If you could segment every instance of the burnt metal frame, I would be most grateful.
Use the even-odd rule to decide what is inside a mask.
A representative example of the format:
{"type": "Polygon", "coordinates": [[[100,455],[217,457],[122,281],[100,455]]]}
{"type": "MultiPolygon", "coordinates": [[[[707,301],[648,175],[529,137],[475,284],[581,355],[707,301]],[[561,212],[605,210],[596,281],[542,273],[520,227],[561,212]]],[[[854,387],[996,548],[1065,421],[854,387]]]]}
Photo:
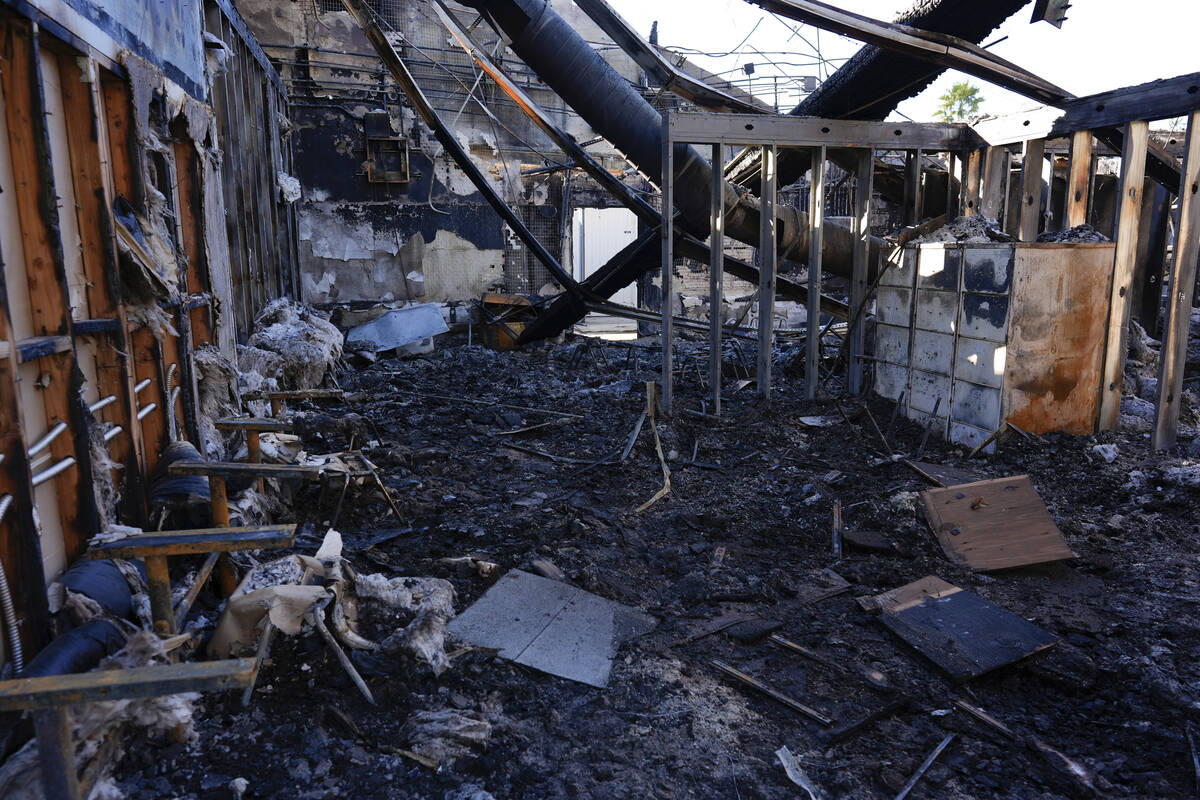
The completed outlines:
{"type": "MultiPolygon", "coordinates": [[[[775,159],[779,147],[812,147],[815,167],[809,217],[810,234],[807,341],[806,395],[815,398],[819,382],[821,255],[823,223],[824,162],[829,148],[847,148],[862,151],[859,170],[869,190],[875,150],[903,149],[942,152],[963,152],[981,147],[981,141],[967,125],[847,121],[786,116],[778,117],[738,114],[684,114],[669,112],[663,116],[662,189],[664,211],[674,206],[674,146],[678,143],[709,145],[712,149],[714,179],[710,215],[712,265],[720,263],[723,238],[724,198],[720,178],[724,164],[723,148],[730,145],[757,146],[763,150],[762,168],[759,293],[757,389],[760,397],[769,398],[777,256],[776,184],[775,159]]],[[[662,238],[662,408],[669,415],[673,400],[673,318],[671,304],[672,269],[675,255],[675,239],[667,233],[662,238]]],[[[869,267],[869,195],[856,204],[851,314],[866,300],[869,267]]],[[[714,414],[720,411],[721,343],[720,276],[710,265],[710,388],[714,414]]],[[[863,343],[861,313],[851,325],[850,384],[862,390],[863,343]]]]}

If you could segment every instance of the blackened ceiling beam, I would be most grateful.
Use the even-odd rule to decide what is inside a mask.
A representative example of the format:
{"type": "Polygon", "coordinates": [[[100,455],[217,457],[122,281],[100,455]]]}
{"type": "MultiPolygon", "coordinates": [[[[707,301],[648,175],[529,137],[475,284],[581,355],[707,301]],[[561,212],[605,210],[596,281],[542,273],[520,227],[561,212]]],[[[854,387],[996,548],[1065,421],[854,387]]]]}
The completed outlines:
{"type": "Polygon", "coordinates": [[[683,72],[664,58],[659,51],[645,40],[603,0],[575,0],[577,6],[595,22],[609,38],[664,89],[707,109],[743,113],[764,113],[764,109],[730,95],[706,84],[683,72]]]}
{"type": "Polygon", "coordinates": [[[377,15],[364,0],[343,0],[343,4],[359,24],[394,79],[398,83],[417,113],[479,192],[570,296],[582,299],[582,291],[579,285],[531,232],[508,204],[501,198],[427,99],[381,27],[377,15]]]}

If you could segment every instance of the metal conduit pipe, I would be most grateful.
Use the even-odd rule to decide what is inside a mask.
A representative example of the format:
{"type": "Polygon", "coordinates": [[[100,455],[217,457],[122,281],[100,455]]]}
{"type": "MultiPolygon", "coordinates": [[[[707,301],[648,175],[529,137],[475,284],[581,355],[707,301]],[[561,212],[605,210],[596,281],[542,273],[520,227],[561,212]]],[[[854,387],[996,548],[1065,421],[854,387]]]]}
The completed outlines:
{"type": "MultiPolygon", "coordinates": [[[[610,141],[656,185],[661,185],[662,123],[661,115],[544,0],[471,0],[471,5],[492,18],[512,40],[511,49],[598,133],[610,141]]],[[[676,203],[688,232],[700,239],[707,237],[712,183],[710,164],[690,145],[676,144],[674,150],[676,203]]],[[[758,200],[726,182],[723,187],[725,195],[725,233],[748,244],[758,244],[760,211],[758,200]]],[[[823,226],[822,266],[825,270],[846,277],[851,276],[854,235],[850,227],[828,219],[823,226]]],[[[779,231],[778,252],[781,258],[808,262],[808,217],[804,212],[782,205],[778,207],[779,231]]],[[[872,236],[872,266],[882,241],[872,236]]]]}
{"type": "MultiPolygon", "coordinates": [[[[15,676],[20,677],[24,670],[23,650],[18,631],[15,611],[10,589],[2,563],[0,563],[0,610],[2,610],[10,644],[11,655],[15,676]]],[[[0,500],[0,524],[14,501],[12,495],[4,495],[0,500]]]]}
{"type": "Polygon", "coordinates": [[[117,401],[117,396],[114,394],[101,399],[89,406],[89,411],[94,414],[98,411],[117,401]]]}
{"type": "Polygon", "coordinates": [[[36,487],[55,477],[75,465],[76,461],[75,457],[67,457],[52,466],[46,470],[33,476],[31,480],[32,485],[36,487]]]}
{"type": "Polygon", "coordinates": [[[47,433],[28,448],[27,454],[31,457],[45,449],[62,433],[69,428],[67,423],[60,421],[47,433]]]}

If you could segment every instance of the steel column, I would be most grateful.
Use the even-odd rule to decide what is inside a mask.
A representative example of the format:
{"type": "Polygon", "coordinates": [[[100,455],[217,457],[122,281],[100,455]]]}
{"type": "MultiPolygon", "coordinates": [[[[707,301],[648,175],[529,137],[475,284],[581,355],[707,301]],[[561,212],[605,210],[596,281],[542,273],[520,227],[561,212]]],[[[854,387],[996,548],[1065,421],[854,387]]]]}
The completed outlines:
{"type": "Polygon", "coordinates": [[[724,158],[723,145],[715,143],[712,147],[712,200],[710,218],[711,239],[710,244],[710,292],[709,296],[710,318],[710,366],[709,375],[711,391],[712,415],[719,415],[721,410],[722,354],[722,318],[724,251],[723,223],[725,214],[723,184],[724,158]]]}
{"type": "MultiPolygon", "coordinates": [[[[777,149],[774,144],[762,147],[761,170],[761,199],[759,257],[759,297],[757,391],[762,398],[769,398],[771,377],[773,316],[776,285],[777,255],[776,181],[777,163],[777,149]]],[[[812,291],[810,282],[809,305],[812,305],[812,291]]]]}

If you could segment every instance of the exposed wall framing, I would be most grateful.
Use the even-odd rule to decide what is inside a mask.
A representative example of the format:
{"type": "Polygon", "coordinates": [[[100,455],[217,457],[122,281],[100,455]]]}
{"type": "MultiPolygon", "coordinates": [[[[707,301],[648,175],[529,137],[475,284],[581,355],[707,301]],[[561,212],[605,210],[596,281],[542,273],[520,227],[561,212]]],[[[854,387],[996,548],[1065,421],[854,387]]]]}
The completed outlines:
{"type": "Polygon", "coordinates": [[[220,142],[237,142],[239,146],[222,148],[222,179],[237,337],[243,344],[250,335],[254,317],[270,300],[282,296],[300,297],[300,287],[297,263],[297,224],[294,207],[280,196],[279,176],[293,173],[291,147],[286,141],[290,128],[286,123],[289,97],[276,71],[247,30],[239,14],[227,0],[210,0],[205,7],[205,28],[228,48],[224,71],[213,79],[212,100],[220,142]]]}
{"type": "Polygon", "coordinates": [[[116,63],[46,19],[33,6],[0,7],[0,508],[0,561],[12,589],[25,656],[31,657],[53,634],[44,585],[84,552],[90,538],[109,523],[147,524],[147,482],[172,431],[203,449],[197,417],[193,348],[212,343],[231,353],[233,320],[246,327],[262,303],[295,291],[294,217],[279,197],[277,174],[290,169],[283,86],[242,28],[228,29],[235,78],[257,75],[253,109],[271,126],[230,132],[245,154],[235,167],[254,180],[251,204],[236,207],[246,221],[262,220],[253,270],[231,279],[218,147],[221,141],[211,108],[169,82],[160,68],[126,51],[116,63]],[[247,305],[230,309],[229,299],[240,288],[247,305]],[[120,502],[103,489],[109,470],[120,502]],[[168,383],[181,387],[173,407],[168,383]],[[100,459],[96,442],[103,440],[108,452],[100,459]]]}

